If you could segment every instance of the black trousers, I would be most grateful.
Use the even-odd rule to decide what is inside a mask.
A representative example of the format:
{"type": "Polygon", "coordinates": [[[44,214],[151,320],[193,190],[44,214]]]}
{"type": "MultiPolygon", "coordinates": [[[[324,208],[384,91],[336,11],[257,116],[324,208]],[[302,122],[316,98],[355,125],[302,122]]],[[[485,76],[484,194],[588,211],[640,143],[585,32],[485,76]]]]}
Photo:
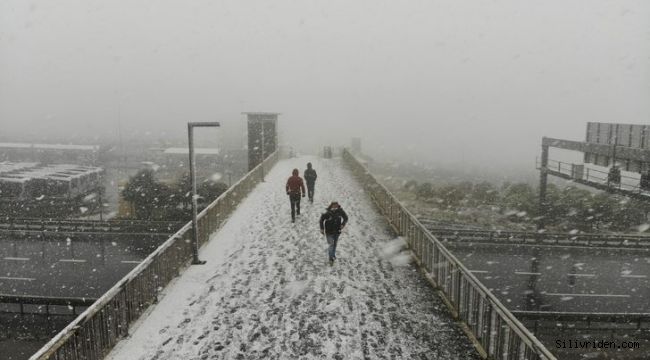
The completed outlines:
{"type": "Polygon", "coordinates": [[[311,183],[307,182],[307,194],[310,201],[311,202],[313,202],[314,194],[315,183],[311,183]]]}
{"type": "Polygon", "coordinates": [[[301,195],[299,194],[291,194],[289,195],[291,206],[291,215],[292,221],[296,219],[295,218],[296,214],[300,215],[300,203],[301,195]]]}

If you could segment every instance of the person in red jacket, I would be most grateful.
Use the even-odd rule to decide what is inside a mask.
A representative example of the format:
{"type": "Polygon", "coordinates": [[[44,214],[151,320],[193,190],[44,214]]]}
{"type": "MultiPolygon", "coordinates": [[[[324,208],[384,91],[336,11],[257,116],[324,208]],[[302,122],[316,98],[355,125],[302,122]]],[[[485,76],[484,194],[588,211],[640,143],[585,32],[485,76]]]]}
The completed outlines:
{"type": "Polygon", "coordinates": [[[299,175],[299,170],[295,168],[292,172],[292,176],[287,180],[286,187],[286,192],[289,197],[291,205],[291,212],[292,222],[295,222],[295,216],[300,214],[300,201],[301,196],[305,197],[306,193],[304,184],[303,180],[299,175]]]}

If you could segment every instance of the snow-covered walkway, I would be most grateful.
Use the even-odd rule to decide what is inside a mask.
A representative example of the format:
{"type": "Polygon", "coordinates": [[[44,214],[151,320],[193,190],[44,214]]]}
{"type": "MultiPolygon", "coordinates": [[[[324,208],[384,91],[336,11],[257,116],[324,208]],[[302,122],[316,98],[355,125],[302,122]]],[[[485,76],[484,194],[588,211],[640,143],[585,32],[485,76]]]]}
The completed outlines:
{"type": "Polygon", "coordinates": [[[136,325],[130,337],[120,342],[107,358],[113,359],[396,359],[479,359],[472,346],[451,319],[445,307],[423,277],[399,250],[398,241],[340,159],[303,158],[280,161],[267,176],[266,182],[257,187],[223,227],[201,251],[201,257],[208,264],[191,267],[169,286],[159,304],[136,325]],[[318,172],[314,205],[302,200],[302,212],[295,224],[291,224],[289,202],[283,187],[293,168],[303,171],[308,160],[318,172]],[[338,200],[349,215],[350,222],[341,237],[334,267],[327,266],[326,243],[318,229],[318,218],[330,200],[338,200]]]}

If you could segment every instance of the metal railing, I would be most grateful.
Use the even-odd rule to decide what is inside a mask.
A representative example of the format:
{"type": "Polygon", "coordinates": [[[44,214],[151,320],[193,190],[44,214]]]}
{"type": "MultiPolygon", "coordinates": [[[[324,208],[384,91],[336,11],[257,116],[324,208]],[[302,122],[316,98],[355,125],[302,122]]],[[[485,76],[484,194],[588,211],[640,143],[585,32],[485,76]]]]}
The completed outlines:
{"type": "Polygon", "coordinates": [[[525,323],[536,332],[541,329],[560,330],[566,329],[575,330],[606,330],[610,332],[615,332],[619,330],[627,331],[628,330],[650,331],[650,313],[599,313],[577,312],[525,311],[511,311],[515,316],[525,323]]]}
{"type": "Polygon", "coordinates": [[[472,243],[499,244],[520,244],[556,246],[579,246],[602,247],[631,248],[639,248],[650,249],[650,236],[627,235],[589,234],[551,233],[528,232],[524,231],[494,230],[482,230],[447,228],[436,228],[425,225],[430,232],[435,235],[448,241],[472,243]]]}
{"type": "Polygon", "coordinates": [[[445,248],[441,242],[434,236],[369,172],[367,168],[348,151],[344,149],[343,158],[381,212],[400,235],[404,236],[418,263],[426,272],[432,281],[439,287],[456,318],[464,323],[483,349],[489,358],[509,360],[556,359],[550,352],[461,262],[445,248]]]}
{"type": "Polygon", "coordinates": [[[77,315],[77,308],[86,308],[95,302],[97,299],[92,298],[72,297],[61,297],[39,296],[0,294],[0,305],[16,305],[17,307],[16,311],[0,310],[0,312],[18,313],[22,314],[31,313],[35,313],[26,310],[26,306],[32,305],[36,306],[38,310],[36,313],[42,313],[41,308],[46,315],[51,313],[50,308],[51,306],[58,307],[64,306],[71,310],[71,315],[77,315]]]}
{"type": "MultiPolygon", "coordinates": [[[[149,306],[155,303],[161,290],[187,266],[192,257],[192,230],[191,223],[187,223],[109,290],[29,359],[44,359],[102,359],[119,340],[128,335],[129,327],[149,306]]],[[[278,152],[276,151],[248,173],[201,212],[198,216],[199,245],[203,245],[208,241],[209,235],[219,228],[242,201],[262,179],[262,175],[278,161],[278,152]]]]}
{"type": "MultiPolygon", "coordinates": [[[[552,174],[557,173],[572,179],[596,184],[614,189],[618,189],[640,194],[646,194],[650,195],[649,191],[641,189],[639,179],[621,174],[619,182],[608,182],[608,172],[601,170],[584,166],[583,171],[578,174],[574,174],[574,165],[585,165],[565,162],[549,159],[547,166],[548,171],[552,174]]],[[[541,166],[541,162],[536,157],[536,168],[539,170],[541,166]]]]}
{"type": "Polygon", "coordinates": [[[8,230],[0,228],[0,241],[4,241],[8,240],[13,241],[19,240],[42,241],[52,240],[56,241],[62,239],[71,238],[76,241],[83,242],[90,242],[98,240],[113,239],[125,239],[140,238],[144,237],[154,239],[162,238],[163,240],[169,238],[170,233],[166,232],[160,232],[141,230],[137,232],[116,232],[112,233],[103,231],[85,231],[81,232],[77,231],[69,231],[61,230],[57,231],[51,230],[8,230]]]}
{"type": "Polygon", "coordinates": [[[51,231],[88,232],[96,232],[100,231],[111,232],[138,232],[147,231],[165,233],[173,233],[186,224],[186,222],[168,221],[121,220],[109,220],[105,221],[91,220],[47,219],[21,218],[0,218],[0,229],[9,230],[51,231]]]}

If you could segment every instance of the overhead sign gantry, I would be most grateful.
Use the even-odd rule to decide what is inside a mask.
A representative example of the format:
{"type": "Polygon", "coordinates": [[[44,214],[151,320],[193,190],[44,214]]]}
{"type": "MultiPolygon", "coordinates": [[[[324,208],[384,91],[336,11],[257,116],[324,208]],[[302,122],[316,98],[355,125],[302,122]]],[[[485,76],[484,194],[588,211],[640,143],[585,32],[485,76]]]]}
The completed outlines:
{"type": "MultiPolygon", "coordinates": [[[[538,167],[540,171],[540,187],[539,202],[541,213],[546,213],[547,206],[546,202],[547,182],[548,175],[556,176],[598,189],[639,199],[650,200],[650,125],[638,125],[588,122],[585,142],[543,137],[541,160],[538,167]],[[585,155],[583,164],[568,163],[549,159],[549,151],[550,147],[581,152],[585,155]],[[640,174],[640,178],[625,176],[621,176],[621,170],[640,174]],[[601,170],[585,167],[585,163],[603,167],[609,167],[608,171],[601,170]]],[[[542,216],[538,224],[538,228],[544,228],[544,220],[542,216]]]]}

